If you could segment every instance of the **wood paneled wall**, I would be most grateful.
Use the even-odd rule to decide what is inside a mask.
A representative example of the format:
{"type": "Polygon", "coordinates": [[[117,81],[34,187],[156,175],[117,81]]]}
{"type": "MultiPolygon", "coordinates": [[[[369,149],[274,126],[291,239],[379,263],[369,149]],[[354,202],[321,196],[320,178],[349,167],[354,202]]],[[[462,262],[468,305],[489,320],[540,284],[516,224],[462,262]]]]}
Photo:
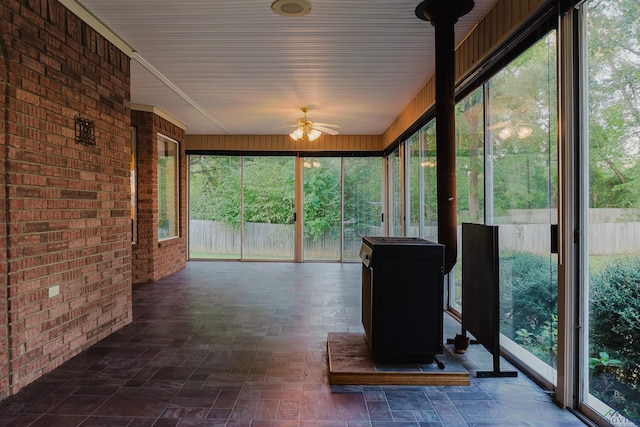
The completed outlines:
{"type": "MultiPolygon", "coordinates": [[[[406,130],[425,114],[435,103],[435,79],[433,75],[416,96],[382,135],[374,136],[353,135],[321,136],[319,140],[309,143],[292,141],[287,135],[186,135],[186,150],[251,151],[382,151],[391,144],[406,130]]],[[[553,0],[498,0],[494,6],[467,37],[460,43],[456,50],[456,81],[460,81],[490,55],[532,16],[553,0]]]]}
{"type": "Polygon", "coordinates": [[[381,136],[338,135],[334,136],[324,135],[312,142],[295,142],[287,135],[187,135],[185,140],[186,150],[240,151],[346,151],[350,152],[359,151],[378,151],[382,150],[381,136]]]}

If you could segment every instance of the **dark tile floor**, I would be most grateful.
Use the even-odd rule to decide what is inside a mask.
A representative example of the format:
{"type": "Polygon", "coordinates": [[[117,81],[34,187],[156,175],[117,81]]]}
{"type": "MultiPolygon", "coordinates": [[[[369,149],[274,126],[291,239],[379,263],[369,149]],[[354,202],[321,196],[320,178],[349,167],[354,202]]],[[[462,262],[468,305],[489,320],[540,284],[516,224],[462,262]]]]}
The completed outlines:
{"type": "MultiPolygon", "coordinates": [[[[322,264],[190,262],[185,270],[154,283],[134,286],[132,323],[0,403],[0,426],[132,426],[184,427],[207,426],[311,426],[343,427],[378,426],[578,426],[584,425],[569,412],[553,405],[550,396],[521,374],[517,378],[483,379],[472,378],[469,387],[373,386],[330,386],[327,381],[326,339],[328,332],[361,332],[360,313],[360,264],[322,264]]],[[[476,369],[491,369],[490,356],[477,345],[457,358],[472,372],[476,369]]],[[[460,326],[447,316],[445,338],[453,336],[460,326]]]]}

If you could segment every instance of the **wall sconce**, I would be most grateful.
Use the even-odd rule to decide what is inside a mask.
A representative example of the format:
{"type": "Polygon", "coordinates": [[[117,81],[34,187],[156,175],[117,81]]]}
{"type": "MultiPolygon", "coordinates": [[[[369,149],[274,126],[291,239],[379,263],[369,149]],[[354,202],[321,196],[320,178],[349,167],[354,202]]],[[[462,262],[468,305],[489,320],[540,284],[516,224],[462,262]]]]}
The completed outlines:
{"type": "Polygon", "coordinates": [[[74,117],[75,129],[75,142],[82,145],[87,146],[91,146],[96,145],[94,130],[95,126],[95,122],[76,116],[74,117]]]}

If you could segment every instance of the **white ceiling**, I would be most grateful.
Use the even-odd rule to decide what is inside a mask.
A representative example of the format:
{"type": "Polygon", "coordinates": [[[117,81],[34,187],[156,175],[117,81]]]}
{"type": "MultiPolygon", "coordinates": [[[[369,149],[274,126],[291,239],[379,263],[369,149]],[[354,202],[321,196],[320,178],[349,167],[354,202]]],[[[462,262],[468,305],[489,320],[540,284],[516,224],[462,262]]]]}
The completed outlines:
{"type": "MultiPolygon", "coordinates": [[[[338,124],[340,133],[350,135],[378,135],[383,133],[415,96],[434,72],[434,29],[432,25],[415,17],[415,9],[421,0],[311,0],[312,10],[307,16],[286,18],[271,11],[271,0],[76,0],[133,48],[135,53],[131,63],[131,102],[158,107],[187,125],[187,134],[287,134],[291,129],[276,129],[302,116],[300,107],[309,107],[308,117],[316,121],[338,124]]],[[[456,44],[460,42],[487,12],[496,0],[475,0],[475,8],[456,23],[456,44]]]]}

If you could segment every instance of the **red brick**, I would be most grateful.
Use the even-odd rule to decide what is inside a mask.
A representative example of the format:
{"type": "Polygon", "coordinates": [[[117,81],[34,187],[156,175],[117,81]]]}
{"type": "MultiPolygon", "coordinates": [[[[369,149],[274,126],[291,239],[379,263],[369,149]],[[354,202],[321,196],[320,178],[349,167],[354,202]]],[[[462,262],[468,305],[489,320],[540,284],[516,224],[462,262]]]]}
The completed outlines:
{"type": "MultiPolygon", "coordinates": [[[[4,398],[9,383],[13,393],[78,353],[87,346],[131,321],[130,287],[132,274],[130,228],[123,212],[127,211],[129,163],[130,136],[129,83],[129,59],[55,0],[36,0],[21,2],[7,0],[0,7],[0,21],[4,35],[12,40],[0,62],[7,71],[6,138],[1,139],[8,157],[0,166],[8,165],[8,216],[11,220],[8,239],[0,238],[0,246],[9,241],[9,258],[2,266],[11,265],[9,283],[0,287],[10,291],[12,295],[0,294],[1,299],[9,301],[12,351],[0,351],[0,400],[4,398]],[[73,117],[78,114],[96,121],[97,147],[84,147],[74,143],[73,117]],[[49,287],[60,285],[60,295],[49,299],[49,287]],[[13,382],[8,381],[9,370],[14,373],[13,382]],[[5,359],[8,353],[16,356],[11,360],[5,359]]],[[[0,334],[5,333],[7,325],[0,323],[0,334]]]]}

